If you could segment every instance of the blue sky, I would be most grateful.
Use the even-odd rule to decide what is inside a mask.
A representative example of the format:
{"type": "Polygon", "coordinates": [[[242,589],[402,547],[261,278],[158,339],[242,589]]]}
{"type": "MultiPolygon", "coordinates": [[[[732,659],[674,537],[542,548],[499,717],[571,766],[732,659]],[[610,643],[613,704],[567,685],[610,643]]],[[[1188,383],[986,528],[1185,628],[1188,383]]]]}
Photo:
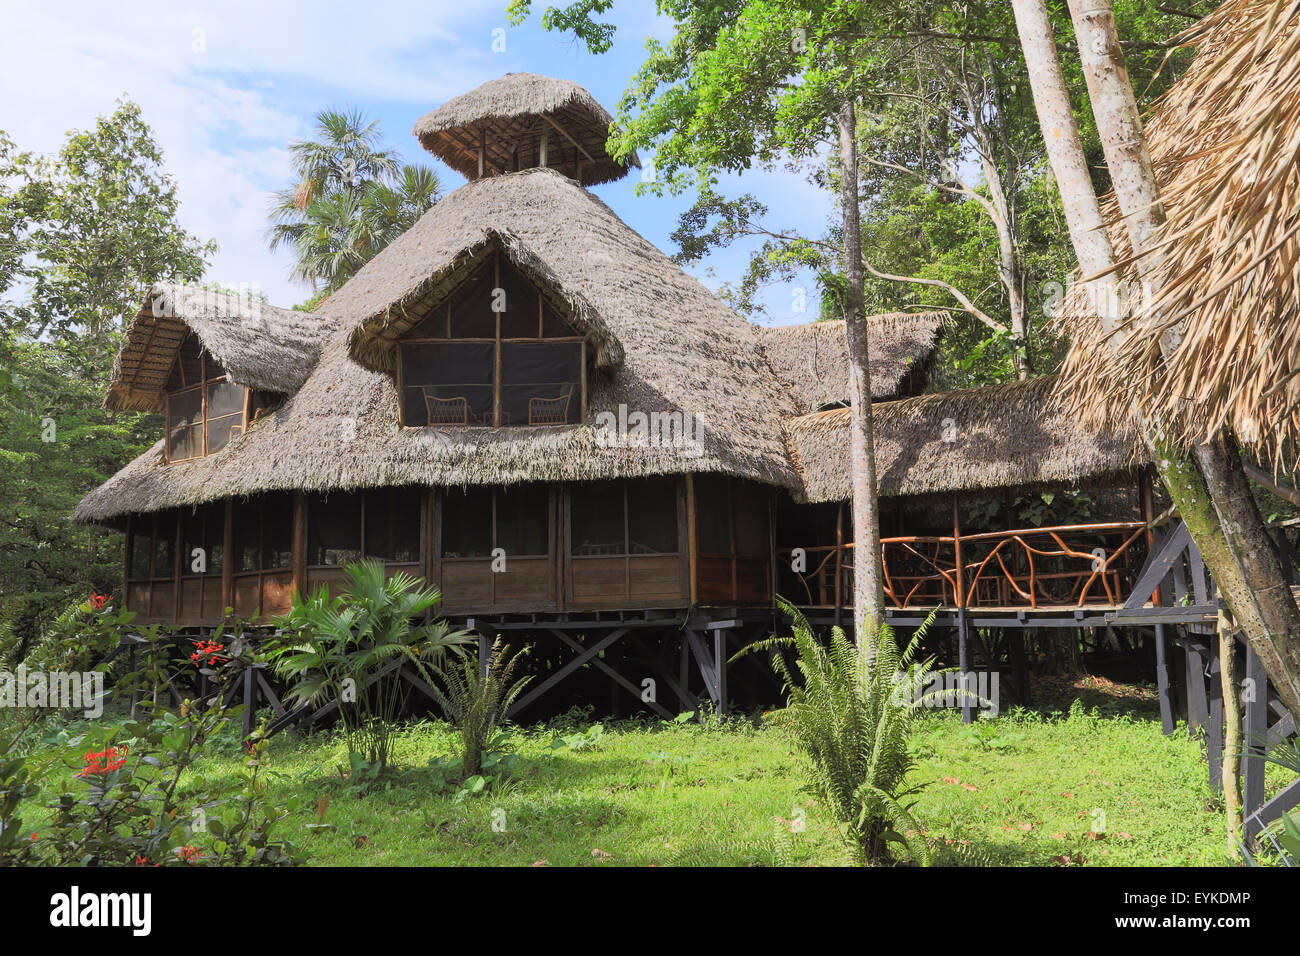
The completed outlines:
{"type": "MultiPolygon", "coordinates": [[[[520,28],[507,25],[504,0],[340,4],[286,0],[229,3],[6,3],[6,27],[0,37],[0,125],[21,148],[52,153],[71,129],[85,129],[122,94],[138,101],[164,149],[168,169],[178,181],[183,226],[202,238],[215,238],[221,247],[208,274],[211,281],[258,286],[274,304],[289,305],[306,299],[309,289],[290,281],[288,258],[268,251],[264,237],[269,192],[289,182],[288,143],[309,133],[313,114],[325,106],[354,106],[379,119],[386,139],[407,160],[434,166],[449,192],[464,180],[421,149],[409,132],[418,117],[453,96],[507,72],[527,71],[572,79],[589,89],[611,111],[643,57],[646,37],[671,35],[671,23],[656,16],[651,0],[624,0],[616,7],[617,38],[612,52],[595,57],[570,38],[542,31],[537,16],[520,28]],[[504,52],[492,49],[495,30],[504,30],[504,52]]],[[[723,183],[726,193],[752,192],[771,208],[774,225],[820,232],[832,211],[825,195],[794,173],[756,171],[723,183]]],[[[674,252],[669,235],[692,197],[637,197],[630,178],[594,189],[631,226],[666,252],[674,252]]],[[[741,279],[748,247],[739,245],[713,257],[694,273],[711,288],[741,279]]],[[[795,286],[771,288],[764,296],[773,322],[807,321],[811,313],[794,313],[795,286]]]]}

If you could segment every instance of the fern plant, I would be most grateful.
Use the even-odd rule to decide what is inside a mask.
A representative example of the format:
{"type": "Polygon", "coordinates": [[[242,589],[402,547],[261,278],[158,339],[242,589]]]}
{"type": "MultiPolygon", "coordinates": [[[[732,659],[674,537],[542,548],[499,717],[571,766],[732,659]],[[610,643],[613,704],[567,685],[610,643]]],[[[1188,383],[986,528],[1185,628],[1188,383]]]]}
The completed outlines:
{"type": "Polygon", "coordinates": [[[498,637],[492,647],[486,669],[481,668],[477,656],[466,656],[441,672],[446,693],[436,687],[434,691],[448,717],[462,737],[463,751],[462,773],[466,778],[482,773],[483,758],[510,708],[531,678],[514,679],[514,675],[527,649],[514,654],[498,637]]]}
{"type": "Polygon", "coordinates": [[[387,578],[383,562],[365,559],[346,566],[347,583],[341,593],[333,598],[324,584],[305,600],[295,597],[291,612],[282,620],[283,634],[269,649],[277,674],[291,682],[289,697],[295,704],[314,704],[337,699],[354,772],[361,761],[384,768],[391,754],[396,722],[404,709],[409,689],[400,672],[405,665],[413,668],[428,684],[449,654],[458,655],[470,639],[465,631],[452,632],[442,619],[415,623],[440,601],[440,591],[401,571],[387,578]]]}
{"type": "Polygon", "coordinates": [[[933,613],[900,654],[891,628],[882,625],[869,651],[850,640],[841,628],[834,628],[828,644],[823,645],[796,607],[781,599],[781,607],[792,620],[793,635],[755,643],[740,653],[772,650],[771,665],[783,682],[788,705],[775,718],[793,731],[797,747],[807,759],[811,793],[816,794],[870,863],[896,862],[900,846],[921,866],[930,863],[930,852],[912,812],[913,799],[922,787],[908,780],[915,764],[908,748],[918,709],[943,693],[922,693],[933,670],[933,658],[915,659],[933,613]],[[793,649],[793,663],[781,652],[793,649]]]}

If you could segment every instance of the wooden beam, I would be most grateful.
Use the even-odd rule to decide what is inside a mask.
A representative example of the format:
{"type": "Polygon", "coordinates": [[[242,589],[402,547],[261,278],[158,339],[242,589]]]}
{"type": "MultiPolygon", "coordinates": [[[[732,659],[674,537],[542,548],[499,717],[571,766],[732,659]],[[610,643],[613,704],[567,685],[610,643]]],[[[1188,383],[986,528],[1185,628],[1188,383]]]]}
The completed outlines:
{"type": "Polygon", "coordinates": [[[573,137],[553,120],[549,117],[544,115],[541,117],[563,136],[569,143],[575,147],[587,161],[594,164],[597,161],[573,137]]]}
{"type": "Polygon", "coordinates": [[[293,494],[292,515],[292,588],[299,598],[305,600],[307,593],[307,520],[305,496],[303,490],[295,490],[293,494]]]}

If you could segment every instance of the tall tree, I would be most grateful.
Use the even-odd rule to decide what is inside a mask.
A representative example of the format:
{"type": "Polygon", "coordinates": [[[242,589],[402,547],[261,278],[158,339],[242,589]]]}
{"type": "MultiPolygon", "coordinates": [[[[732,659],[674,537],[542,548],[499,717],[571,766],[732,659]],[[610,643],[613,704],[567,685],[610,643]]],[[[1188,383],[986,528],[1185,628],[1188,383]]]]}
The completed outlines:
{"type": "MultiPolygon", "coordinates": [[[[1300,716],[1300,612],[1286,584],[1276,550],[1268,536],[1227,430],[1194,448],[1192,461],[1180,455],[1142,407],[1133,409],[1161,475],[1225,599],[1289,709],[1300,716]]],[[[1088,77],[1093,116],[1098,124],[1131,248],[1139,254],[1155,247],[1163,220],[1158,188],[1108,0],[1093,0],[1087,5],[1071,2],[1082,62],[1088,77]]],[[[1086,168],[1043,0],[1015,0],[1014,8],[1030,68],[1042,129],[1062,193],[1084,276],[1110,275],[1094,282],[1118,283],[1116,258],[1086,168]]],[[[1122,329],[1119,311],[1127,297],[1108,294],[1092,299],[1103,328],[1112,333],[1122,329]]],[[[1168,334],[1158,344],[1166,354],[1178,345],[1168,334]]],[[[1155,274],[1138,267],[1139,275],[1155,282],[1155,274]]]]}
{"type": "Polygon", "coordinates": [[[288,188],[275,193],[269,214],[272,224],[267,236],[271,250],[287,248],[294,254],[293,277],[328,290],[337,288],[367,261],[409,227],[440,198],[441,187],[435,172],[424,166],[399,164],[395,150],[383,148],[378,122],[369,120],[358,110],[345,111],[326,109],[316,115],[315,138],[297,141],[290,146],[295,180],[288,188]]]}
{"type": "Polygon", "coordinates": [[[59,153],[48,158],[21,152],[0,132],[0,485],[6,492],[0,500],[0,656],[16,664],[48,619],[90,588],[111,591],[122,576],[120,538],[108,530],[74,525],[69,518],[78,499],[155,441],[156,420],[140,413],[109,413],[100,406],[125,320],[133,315],[154,281],[198,281],[216,245],[196,239],[179,225],[175,182],[164,172],[163,155],[135,103],[123,102],[89,131],[72,133],[59,153]]]}

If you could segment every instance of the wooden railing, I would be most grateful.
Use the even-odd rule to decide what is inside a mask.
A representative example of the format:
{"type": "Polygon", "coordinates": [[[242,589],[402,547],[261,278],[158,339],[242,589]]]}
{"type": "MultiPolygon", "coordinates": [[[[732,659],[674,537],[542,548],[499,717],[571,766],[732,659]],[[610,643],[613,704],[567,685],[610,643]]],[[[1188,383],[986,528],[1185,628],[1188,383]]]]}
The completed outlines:
{"type": "MultiPolygon", "coordinates": [[[[949,536],[900,536],[881,539],[886,599],[896,607],[1079,607],[1091,605],[1121,606],[1133,587],[1139,567],[1134,545],[1145,547],[1146,524],[1139,521],[1068,525],[949,536]]],[[[809,606],[837,607],[852,604],[853,543],[803,549],[802,571],[791,570],[803,593],[792,597],[806,600],[809,606]]],[[[793,548],[779,552],[787,570],[794,568],[793,548]]]]}

